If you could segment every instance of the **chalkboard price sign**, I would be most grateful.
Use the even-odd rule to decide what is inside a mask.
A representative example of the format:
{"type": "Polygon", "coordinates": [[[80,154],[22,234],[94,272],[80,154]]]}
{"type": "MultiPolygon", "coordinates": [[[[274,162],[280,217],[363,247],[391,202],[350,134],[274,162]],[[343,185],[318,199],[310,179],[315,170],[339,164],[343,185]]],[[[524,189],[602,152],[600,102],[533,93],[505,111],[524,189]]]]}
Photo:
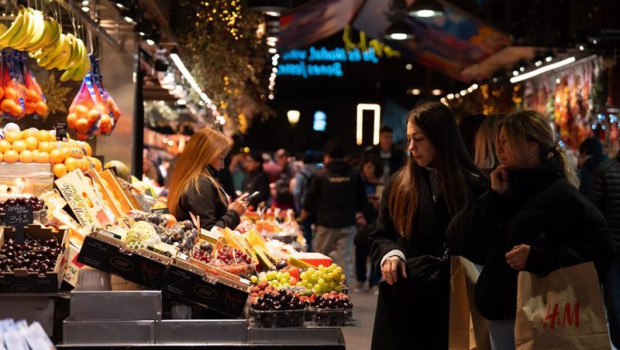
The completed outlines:
{"type": "Polygon", "coordinates": [[[23,226],[30,225],[33,221],[33,212],[31,207],[23,205],[15,205],[11,206],[7,206],[5,209],[5,219],[4,226],[11,226],[16,228],[16,241],[19,243],[23,243],[24,239],[23,226]]]}

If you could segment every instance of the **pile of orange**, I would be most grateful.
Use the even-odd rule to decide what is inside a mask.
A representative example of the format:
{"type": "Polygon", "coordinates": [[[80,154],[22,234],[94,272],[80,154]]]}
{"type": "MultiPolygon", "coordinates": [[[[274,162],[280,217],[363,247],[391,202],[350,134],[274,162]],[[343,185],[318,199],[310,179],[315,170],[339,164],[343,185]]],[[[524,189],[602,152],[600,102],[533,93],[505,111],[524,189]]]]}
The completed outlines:
{"type": "Polygon", "coordinates": [[[5,131],[4,139],[0,140],[0,160],[9,163],[21,162],[24,163],[50,163],[53,167],[53,172],[56,177],[60,177],[69,172],[79,168],[83,171],[87,171],[92,168],[102,171],[102,163],[96,158],[92,157],[92,149],[88,143],[80,141],[56,141],[54,136],[47,130],[39,130],[35,128],[31,128],[23,131],[15,130],[5,131]]]}

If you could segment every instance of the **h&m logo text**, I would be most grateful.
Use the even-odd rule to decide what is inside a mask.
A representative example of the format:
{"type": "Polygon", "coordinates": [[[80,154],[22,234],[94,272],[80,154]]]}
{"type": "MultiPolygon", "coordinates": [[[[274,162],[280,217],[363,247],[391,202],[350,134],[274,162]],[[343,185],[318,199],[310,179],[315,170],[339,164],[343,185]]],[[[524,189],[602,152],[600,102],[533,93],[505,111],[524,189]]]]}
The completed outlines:
{"type": "Polygon", "coordinates": [[[557,324],[558,327],[574,327],[579,328],[579,302],[576,302],[571,305],[568,301],[564,306],[563,314],[561,318],[560,316],[559,303],[555,303],[552,310],[552,304],[548,304],[546,315],[543,319],[543,329],[547,329],[548,326],[550,329],[554,329],[557,324]]]}

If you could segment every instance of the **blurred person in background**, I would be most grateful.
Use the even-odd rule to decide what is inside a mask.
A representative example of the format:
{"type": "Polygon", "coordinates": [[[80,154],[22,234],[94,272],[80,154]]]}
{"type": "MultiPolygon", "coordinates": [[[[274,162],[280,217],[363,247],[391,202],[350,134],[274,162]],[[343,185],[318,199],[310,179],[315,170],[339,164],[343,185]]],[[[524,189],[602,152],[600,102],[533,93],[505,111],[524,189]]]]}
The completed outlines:
{"type": "Polygon", "coordinates": [[[381,173],[386,179],[402,167],[405,161],[405,152],[400,148],[396,147],[393,143],[393,130],[389,125],[384,125],[380,128],[379,135],[379,143],[377,146],[373,146],[367,149],[365,153],[373,153],[380,157],[383,164],[381,173]]]}
{"type": "Polygon", "coordinates": [[[216,179],[217,173],[224,168],[225,159],[232,146],[232,139],[218,131],[205,127],[194,134],[186,145],[184,151],[179,157],[170,183],[168,199],[169,212],[179,220],[191,220],[190,213],[199,217],[201,227],[209,231],[214,225],[223,228],[227,227],[233,229],[239,224],[241,215],[247,210],[248,204],[246,200],[247,194],[243,194],[230,204],[228,197],[224,190],[220,187],[216,179]]]}
{"type": "Polygon", "coordinates": [[[317,214],[316,236],[313,244],[314,250],[331,257],[334,263],[342,267],[346,277],[351,281],[354,275],[353,257],[354,251],[354,241],[356,233],[356,214],[360,213],[366,201],[366,197],[359,173],[344,160],[344,150],[339,140],[333,138],[324,145],[324,167],[316,171],[311,181],[301,215],[301,220],[307,220],[312,209],[316,208],[317,214]]]}
{"type": "Polygon", "coordinates": [[[386,282],[380,282],[371,349],[448,349],[450,267],[445,238],[445,233],[451,218],[471,200],[488,188],[487,181],[473,163],[460,136],[454,115],[448,107],[439,102],[425,102],[410,111],[407,117],[407,137],[410,156],[405,166],[389,180],[381,197],[379,212],[375,231],[370,234],[370,247],[373,260],[386,282]]]}
{"type": "Polygon", "coordinates": [[[483,171],[486,175],[490,175],[493,170],[499,165],[499,161],[497,155],[495,146],[499,132],[500,125],[502,116],[498,115],[494,115],[486,118],[480,125],[476,134],[474,152],[474,162],[479,169],[483,171]]]}
{"type": "Polygon", "coordinates": [[[595,137],[588,137],[579,145],[578,164],[578,173],[580,182],[579,191],[585,196],[589,196],[591,187],[594,180],[594,174],[597,167],[608,158],[603,152],[603,146],[600,140],[595,137]]]}
{"type": "MultiPolygon", "coordinates": [[[[232,178],[233,184],[233,188],[236,193],[243,190],[243,183],[246,175],[244,169],[243,165],[246,159],[247,155],[245,152],[239,152],[231,157],[231,161],[228,167],[232,178]]],[[[262,166],[262,154],[261,156],[261,168],[262,166]]]]}
{"type": "Polygon", "coordinates": [[[467,149],[467,152],[473,160],[475,156],[476,144],[476,136],[481,125],[486,118],[483,114],[473,114],[472,115],[468,115],[462,118],[461,119],[458,125],[461,136],[467,149]]]}
{"type": "Polygon", "coordinates": [[[381,277],[372,261],[370,263],[370,269],[367,269],[367,264],[370,256],[369,235],[376,228],[376,220],[380,203],[380,196],[383,191],[384,179],[382,175],[382,161],[375,153],[368,153],[361,162],[360,171],[367,199],[367,203],[362,210],[362,215],[356,215],[357,232],[355,243],[356,291],[363,291],[365,283],[368,279],[368,290],[373,293],[378,292],[377,287],[381,277]]]}
{"type": "Polygon", "coordinates": [[[607,220],[612,232],[614,255],[610,272],[603,286],[604,300],[607,312],[609,327],[609,331],[612,342],[616,348],[620,348],[620,151],[616,156],[601,163],[595,171],[593,182],[589,194],[589,198],[601,211],[607,220]]]}
{"type": "MultiPolygon", "coordinates": [[[[322,165],[319,164],[320,156],[316,151],[309,150],[305,152],[302,165],[295,175],[293,187],[293,194],[295,201],[295,209],[297,213],[301,213],[301,211],[304,206],[308,189],[309,189],[311,180],[316,172],[322,165]]],[[[300,224],[303,231],[308,251],[312,251],[312,224],[316,222],[316,207],[309,209],[309,217],[300,224]]]]}
{"type": "Polygon", "coordinates": [[[245,178],[242,184],[242,191],[246,193],[251,194],[256,191],[260,193],[249,202],[255,209],[259,203],[268,201],[269,197],[269,184],[267,176],[262,167],[262,161],[263,163],[262,155],[256,151],[250,151],[247,155],[243,164],[246,172],[245,178]]]}

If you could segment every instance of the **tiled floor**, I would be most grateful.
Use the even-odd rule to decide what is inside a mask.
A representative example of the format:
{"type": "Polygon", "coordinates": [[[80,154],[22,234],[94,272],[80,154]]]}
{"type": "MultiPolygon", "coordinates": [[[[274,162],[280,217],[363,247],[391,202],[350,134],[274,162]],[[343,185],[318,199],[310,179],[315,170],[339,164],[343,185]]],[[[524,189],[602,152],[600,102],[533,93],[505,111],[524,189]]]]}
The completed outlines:
{"type": "Polygon", "coordinates": [[[345,338],[347,350],[366,350],[370,349],[376,304],[377,296],[371,293],[363,292],[365,293],[350,292],[350,296],[355,308],[355,315],[360,323],[360,328],[344,328],[343,331],[345,338]]]}

